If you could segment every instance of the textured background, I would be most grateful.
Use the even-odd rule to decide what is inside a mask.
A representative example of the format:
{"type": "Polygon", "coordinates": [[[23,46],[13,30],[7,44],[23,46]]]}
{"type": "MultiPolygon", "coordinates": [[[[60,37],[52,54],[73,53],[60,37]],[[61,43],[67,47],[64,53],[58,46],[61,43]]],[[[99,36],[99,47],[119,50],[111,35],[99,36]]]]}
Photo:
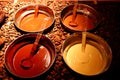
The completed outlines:
{"type": "MultiPolygon", "coordinates": [[[[120,73],[119,75],[120,69],[120,6],[120,2],[98,2],[97,6],[92,3],[94,2],[89,2],[83,1],[78,3],[84,3],[89,5],[95,8],[99,13],[102,19],[100,24],[99,24],[97,28],[90,32],[98,35],[105,39],[110,46],[112,50],[113,59],[110,67],[107,71],[100,75],[91,77],[83,76],[75,73],[68,68],[65,64],[62,58],[60,50],[64,41],[71,33],[70,33],[63,29],[60,23],[60,16],[59,16],[62,9],[66,6],[75,3],[72,1],[68,1],[64,2],[61,0],[59,0],[55,2],[51,1],[48,1],[47,4],[50,8],[52,8],[55,13],[55,20],[56,18],[55,24],[53,29],[44,35],[48,35],[51,40],[52,40],[56,47],[57,53],[57,57],[55,63],[49,71],[45,74],[39,77],[30,80],[37,80],[35,79],[42,80],[120,80],[120,73]]],[[[1,8],[6,12],[6,16],[5,23],[1,26],[0,31],[0,36],[4,36],[6,38],[5,43],[4,45],[0,46],[0,80],[21,80],[21,79],[14,76],[9,73],[6,69],[4,65],[4,53],[6,48],[10,43],[11,42],[19,36],[23,34],[15,28],[14,23],[14,17],[13,19],[14,14],[16,11],[17,10],[24,5],[28,5],[30,3],[18,3],[14,5],[11,3],[0,2],[1,8]]]]}

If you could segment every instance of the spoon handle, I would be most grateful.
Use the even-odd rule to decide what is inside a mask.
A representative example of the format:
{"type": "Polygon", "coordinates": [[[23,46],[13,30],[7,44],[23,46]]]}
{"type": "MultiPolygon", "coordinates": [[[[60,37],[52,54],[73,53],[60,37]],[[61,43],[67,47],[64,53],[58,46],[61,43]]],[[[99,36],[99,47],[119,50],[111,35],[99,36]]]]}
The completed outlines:
{"type": "Polygon", "coordinates": [[[94,4],[97,4],[97,0],[93,0],[94,4]]]}
{"type": "MultiPolygon", "coordinates": [[[[30,58],[36,54],[38,52],[36,52],[41,45],[38,45],[44,31],[45,30],[40,31],[42,32],[38,32],[35,40],[33,44],[33,46],[31,50],[30,57],[30,58]]],[[[44,21],[43,26],[42,24],[43,29],[44,29],[47,24],[47,23],[49,19],[50,18],[45,18],[44,21]]]]}
{"type": "MultiPolygon", "coordinates": [[[[38,47],[39,42],[43,33],[43,31],[38,33],[37,34],[34,44],[33,42],[33,45],[32,50],[31,51],[31,55],[30,53],[31,56],[35,55],[36,51],[38,47]]],[[[39,44],[39,46],[40,46],[40,45],[39,44]]]]}
{"type": "Polygon", "coordinates": [[[36,18],[38,15],[39,9],[39,5],[36,5],[35,8],[34,18],[36,18]]]}
{"type": "Polygon", "coordinates": [[[73,8],[73,13],[72,22],[76,21],[75,20],[77,9],[78,2],[77,4],[76,2],[73,8]]]}

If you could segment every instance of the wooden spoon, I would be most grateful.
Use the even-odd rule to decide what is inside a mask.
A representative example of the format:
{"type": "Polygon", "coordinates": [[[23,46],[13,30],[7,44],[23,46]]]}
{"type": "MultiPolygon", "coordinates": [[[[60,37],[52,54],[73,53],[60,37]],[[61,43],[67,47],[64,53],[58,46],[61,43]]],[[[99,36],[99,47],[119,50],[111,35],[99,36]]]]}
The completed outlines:
{"type": "Polygon", "coordinates": [[[34,18],[36,18],[38,15],[39,9],[39,5],[36,5],[35,8],[34,18]]]}
{"type": "Polygon", "coordinates": [[[94,4],[97,4],[97,0],[93,0],[94,4]]]}
{"type": "MultiPolygon", "coordinates": [[[[34,43],[33,44],[33,48],[32,46],[31,52],[29,56],[22,60],[21,61],[20,66],[24,69],[29,69],[33,66],[33,62],[31,60],[36,53],[37,55],[38,47],[39,49],[41,45],[39,45],[39,42],[44,31],[45,30],[42,31],[37,33],[37,35],[34,43]]],[[[44,22],[42,27],[44,28],[46,25],[49,19],[50,18],[46,18],[45,17],[44,22]]]]}
{"type": "Polygon", "coordinates": [[[73,8],[73,9],[72,21],[69,22],[69,25],[73,27],[77,27],[79,25],[76,23],[75,22],[76,15],[78,3],[76,3],[73,8]]]}

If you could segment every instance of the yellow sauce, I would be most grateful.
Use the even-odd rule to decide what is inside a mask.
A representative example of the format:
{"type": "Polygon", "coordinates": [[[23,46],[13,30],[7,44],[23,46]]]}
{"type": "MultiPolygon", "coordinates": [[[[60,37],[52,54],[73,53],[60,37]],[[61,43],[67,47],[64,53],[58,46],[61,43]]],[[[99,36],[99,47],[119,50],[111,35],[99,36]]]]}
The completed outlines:
{"type": "Polygon", "coordinates": [[[47,23],[45,27],[44,28],[46,28],[50,26],[52,22],[52,19],[48,16],[44,14],[40,13],[42,14],[39,13],[37,17],[34,17],[34,14],[30,14],[26,16],[21,20],[20,25],[19,25],[21,29],[26,31],[33,32],[43,30],[44,23],[45,24],[46,23],[45,18],[49,18],[49,20],[47,20],[47,23]]]}
{"type": "Polygon", "coordinates": [[[80,43],[78,44],[76,44],[72,46],[68,49],[67,49],[65,54],[63,54],[64,57],[66,62],[70,68],[71,68],[75,71],[81,74],[88,75],[95,75],[103,71],[104,67],[106,63],[106,61],[103,61],[103,57],[100,52],[97,48],[91,45],[87,44],[86,43],[85,53],[82,53],[81,46],[82,48],[82,44],[80,43]]]}

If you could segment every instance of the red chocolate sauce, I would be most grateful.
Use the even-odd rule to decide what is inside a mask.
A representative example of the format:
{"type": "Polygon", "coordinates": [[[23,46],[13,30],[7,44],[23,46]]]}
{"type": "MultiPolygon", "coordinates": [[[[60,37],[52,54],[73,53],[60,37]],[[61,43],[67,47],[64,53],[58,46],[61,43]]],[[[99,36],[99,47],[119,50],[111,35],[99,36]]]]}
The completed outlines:
{"type": "Polygon", "coordinates": [[[32,48],[33,44],[28,44],[24,46],[19,49],[16,53],[13,59],[13,66],[15,70],[18,75],[24,77],[22,76],[26,77],[30,77],[35,76],[41,74],[45,71],[46,71],[49,66],[51,62],[51,56],[49,51],[45,46],[41,46],[37,53],[38,54],[35,54],[31,60],[33,64],[33,66],[31,68],[27,69],[22,68],[21,65],[21,61],[29,56],[32,48]]]}

